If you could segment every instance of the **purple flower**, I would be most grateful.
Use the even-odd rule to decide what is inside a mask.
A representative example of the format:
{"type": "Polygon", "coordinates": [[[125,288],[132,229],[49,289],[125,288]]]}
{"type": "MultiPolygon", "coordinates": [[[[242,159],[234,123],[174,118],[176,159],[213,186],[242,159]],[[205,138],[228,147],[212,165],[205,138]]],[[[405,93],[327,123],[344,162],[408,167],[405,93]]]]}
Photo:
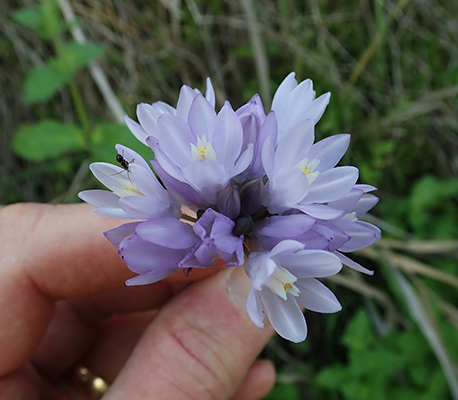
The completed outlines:
{"type": "Polygon", "coordinates": [[[152,170],[139,154],[128,148],[118,144],[115,149],[128,162],[127,169],[108,163],[91,163],[90,168],[96,178],[110,190],[90,190],[79,192],[79,198],[96,207],[95,212],[100,215],[117,218],[139,218],[143,219],[166,216],[181,217],[180,204],[158,181],[152,170]]]}
{"type": "Polygon", "coordinates": [[[299,210],[313,217],[321,219],[332,219],[341,217],[343,213],[328,204],[346,195],[355,184],[358,177],[358,170],[354,167],[335,167],[344,154],[348,146],[350,135],[337,135],[323,140],[312,145],[314,137],[314,125],[308,120],[303,120],[289,136],[279,140],[276,146],[268,139],[263,147],[262,160],[268,179],[266,186],[266,196],[264,204],[271,214],[282,213],[291,209],[299,210]]]}
{"type": "Polygon", "coordinates": [[[303,244],[295,241],[286,240],[281,242],[268,252],[256,252],[251,254],[245,264],[245,269],[252,282],[247,301],[247,310],[253,322],[259,327],[263,327],[264,311],[277,333],[284,338],[296,342],[304,341],[307,335],[307,328],[304,316],[300,307],[319,312],[328,313],[339,311],[341,307],[339,302],[330,290],[315,278],[330,276],[339,272],[341,268],[341,263],[337,256],[325,251],[315,250],[305,250],[303,244]]]}
{"type": "Polygon", "coordinates": [[[217,115],[210,103],[201,95],[196,95],[189,109],[187,122],[178,117],[166,114],[160,116],[157,121],[157,128],[154,137],[148,137],[147,142],[156,154],[152,165],[160,175],[166,187],[174,191],[174,195],[178,197],[189,206],[196,208],[206,208],[216,204],[218,192],[228,186],[232,178],[242,173],[250,165],[253,155],[253,147],[251,143],[243,150],[243,131],[240,121],[228,102],[223,107],[217,115]],[[197,205],[189,201],[192,190],[191,199],[202,199],[197,205]]]}
{"type": "Polygon", "coordinates": [[[179,270],[178,264],[195,245],[200,238],[193,232],[192,226],[173,218],[166,217],[150,219],[146,221],[126,224],[105,233],[106,237],[118,248],[118,253],[130,269],[139,275],[126,281],[126,285],[142,285],[156,282],[179,270]]]}
{"type": "Polygon", "coordinates": [[[335,135],[315,143],[315,127],[330,99],[329,92],[317,98],[311,79],[298,83],[293,72],[282,81],[275,94],[271,111],[266,114],[260,97],[256,95],[235,112],[227,100],[219,112],[215,111],[215,95],[209,78],[205,95],[187,86],[182,86],[176,108],[162,102],[137,105],[138,123],[126,117],[126,124],[135,136],[153,150],[152,168],[136,152],[117,144],[119,166],[103,163],[93,163],[90,168],[94,174],[109,190],[84,191],[79,194],[82,199],[95,206],[97,214],[135,220],[105,233],[127,265],[137,276],[127,281],[127,285],[141,285],[156,282],[181,269],[186,276],[194,268],[211,268],[221,259],[230,267],[245,264],[245,270],[252,282],[246,305],[248,312],[255,325],[262,327],[265,313],[273,326],[282,337],[297,342],[304,340],[308,330],[300,307],[326,313],[340,310],[340,304],[330,290],[316,279],[338,273],[343,264],[363,273],[373,273],[349,258],[345,254],[371,245],[381,237],[381,230],[359,218],[377,203],[378,199],[369,192],[376,189],[369,185],[356,184],[359,169],[349,166],[337,166],[349,146],[350,136],[346,134],[335,135]],[[183,206],[189,207],[194,215],[181,215],[183,206]]]}
{"type": "Polygon", "coordinates": [[[179,267],[184,268],[191,268],[195,267],[199,268],[217,265],[216,264],[217,259],[222,259],[226,261],[225,267],[232,266],[242,265],[244,261],[243,244],[243,236],[239,237],[233,236],[232,231],[235,224],[231,219],[211,209],[207,209],[201,217],[197,221],[193,227],[193,231],[200,239],[194,247],[179,263],[179,267]]]}
{"type": "Polygon", "coordinates": [[[326,93],[316,99],[316,94],[313,88],[313,82],[309,79],[305,80],[298,84],[295,78],[295,73],[291,72],[283,81],[279,86],[274,95],[271,108],[275,113],[279,128],[279,139],[282,140],[290,135],[292,130],[294,130],[306,120],[310,120],[313,125],[317,123],[329,102],[330,97],[330,93],[326,93]]]}
{"type": "MultiPolygon", "coordinates": [[[[188,114],[192,103],[195,97],[202,93],[197,89],[193,89],[188,86],[184,85],[181,89],[176,109],[169,105],[161,101],[151,104],[142,103],[137,106],[137,115],[139,122],[139,124],[127,116],[124,117],[127,126],[138,140],[145,144],[148,137],[150,136],[154,136],[157,128],[157,121],[160,116],[164,114],[172,115],[187,121],[188,114]]],[[[215,94],[209,77],[207,80],[207,88],[205,97],[210,105],[214,108],[215,106],[215,94]]]]}

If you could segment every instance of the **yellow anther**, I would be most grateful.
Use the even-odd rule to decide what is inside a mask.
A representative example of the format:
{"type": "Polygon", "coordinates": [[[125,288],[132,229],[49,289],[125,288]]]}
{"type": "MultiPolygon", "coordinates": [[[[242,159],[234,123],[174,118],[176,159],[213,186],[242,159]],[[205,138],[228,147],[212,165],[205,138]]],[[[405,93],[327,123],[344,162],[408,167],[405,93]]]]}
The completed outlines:
{"type": "Polygon", "coordinates": [[[307,165],[302,169],[302,172],[306,175],[311,174],[313,171],[309,169],[307,165]]]}

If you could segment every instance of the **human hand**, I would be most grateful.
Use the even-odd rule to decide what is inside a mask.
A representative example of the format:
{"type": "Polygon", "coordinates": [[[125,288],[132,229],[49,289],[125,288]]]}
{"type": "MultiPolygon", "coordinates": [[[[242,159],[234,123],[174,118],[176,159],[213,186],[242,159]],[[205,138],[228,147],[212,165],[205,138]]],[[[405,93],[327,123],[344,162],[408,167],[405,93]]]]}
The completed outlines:
{"type": "Polygon", "coordinates": [[[123,282],[132,275],[117,254],[116,249],[100,233],[119,225],[118,220],[96,216],[87,205],[62,205],[16,204],[0,210],[0,377],[0,399],[28,400],[41,399],[91,399],[77,392],[71,381],[77,366],[84,366],[111,385],[103,399],[220,399],[255,400],[266,396],[273,384],[276,372],[268,361],[254,361],[272,334],[272,328],[258,329],[246,313],[246,297],[250,283],[241,268],[227,268],[209,277],[215,269],[193,270],[187,279],[181,273],[149,286],[126,287],[123,282]]]}

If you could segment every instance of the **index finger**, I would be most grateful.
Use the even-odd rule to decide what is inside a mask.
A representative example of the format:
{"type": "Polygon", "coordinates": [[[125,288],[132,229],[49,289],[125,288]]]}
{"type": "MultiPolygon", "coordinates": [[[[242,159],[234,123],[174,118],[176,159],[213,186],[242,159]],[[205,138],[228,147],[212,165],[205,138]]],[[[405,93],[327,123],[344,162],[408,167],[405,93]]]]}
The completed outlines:
{"type": "MultiPolygon", "coordinates": [[[[16,204],[0,209],[0,247],[4,256],[0,263],[2,271],[14,270],[15,274],[24,273],[31,278],[41,291],[53,298],[68,298],[122,287],[125,280],[134,275],[118,256],[116,247],[107,241],[102,233],[126,222],[121,220],[98,216],[91,211],[91,207],[85,204],[61,205],[35,204],[16,204]]],[[[187,282],[209,276],[207,271],[195,271],[186,279],[183,274],[177,274],[168,281],[183,281],[187,282]]]]}
{"type": "MultiPolygon", "coordinates": [[[[98,216],[91,212],[91,207],[83,204],[73,205],[16,204],[0,209],[0,251],[2,255],[0,259],[0,319],[2,323],[0,329],[0,375],[10,372],[19,366],[33,351],[38,344],[54,312],[54,303],[56,299],[76,297],[109,290],[124,286],[124,281],[133,275],[118,256],[116,248],[104,238],[102,232],[119,225],[122,221],[98,216]]],[[[185,280],[182,274],[177,279],[185,280]]],[[[199,278],[197,272],[192,278],[199,278]]]]}

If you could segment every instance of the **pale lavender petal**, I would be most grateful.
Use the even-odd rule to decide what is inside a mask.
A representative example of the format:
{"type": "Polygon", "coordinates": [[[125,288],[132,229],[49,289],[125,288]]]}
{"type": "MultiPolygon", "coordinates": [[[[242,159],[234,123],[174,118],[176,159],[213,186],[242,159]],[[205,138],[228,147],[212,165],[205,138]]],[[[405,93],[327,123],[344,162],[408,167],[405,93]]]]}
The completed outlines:
{"type": "Polygon", "coordinates": [[[219,191],[227,185],[228,179],[227,173],[222,165],[214,161],[206,160],[198,160],[188,165],[182,170],[185,180],[191,184],[202,196],[207,201],[211,204],[216,204],[217,195],[219,191]]]}
{"type": "Polygon", "coordinates": [[[127,176],[124,176],[129,173],[122,168],[109,163],[99,162],[95,162],[97,163],[92,163],[89,167],[94,176],[105,186],[109,189],[114,192],[124,192],[125,188],[133,187],[133,184],[129,180],[127,176]]]}
{"type": "Polygon", "coordinates": [[[322,95],[313,101],[309,106],[306,111],[307,118],[311,119],[315,124],[317,123],[323,114],[329,102],[331,94],[329,92],[322,95]]]}
{"type": "Polygon", "coordinates": [[[288,97],[293,90],[297,85],[297,81],[295,78],[295,73],[291,72],[281,83],[277,89],[274,95],[271,109],[274,110],[276,115],[279,120],[283,118],[283,116],[286,111],[288,104],[288,97]]]}
{"type": "Polygon", "coordinates": [[[182,204],[186,205],[195,210],[205,208],[207,205],[206,201],[203,198],[200,193],[199,193],[187,183],[180,181],[176,179],[172,176],[167,173],[158,162],[157,159],[153,159],[152,164],[154,169],[160,178],[170,194],[182,204]]]}
{"type": "Polygon", "coordinates": [[[177,117],[167,114],[163,114],[158,120],[157,140],[162,150],[173,163],[179,167],[183,167],[193,161],[191,154],[191,143],[196,143],[196,138],[186,122],[177,117]]]}
{"type": "Polygon", "coordinates": [[[215,108],[215,94],[210,78],[207,78],[206,81],[206,90],[205,97],[212,107],[215,108]]]}
{"type": "Polygon", "coordinates": [[[377,188],[371,185],[365,184],[357,184],[356,186],[355,184],[355,189],[361,190],[365,193],[366,193],[377,190],[377,188]]]}
{"type": "Polygon", "coordinates": [[[253,144],[249,144],[245,151],[243,151],[239,158],[238,158],[232,171],[230,171],[229,177],[232,178],[236,177],[247,169],[252,161],[253,157],[254,150],[253,148],[253,144]]]}
{"type": "Polygon", "coordinates": [[[178,269],[178,262],[183,258],[185,251],[181,249],[175,249],[163,247],[140,239],[136,234],[127,236],[120,244],[118,251],[120,256],[132,271],[136,273],[156,273],[156,280],[162,279],[169,275],[172,268],[178,269]]]}
{"type": "Polygon", "coordinates": [[[363,191],[353,187],[347,194],[336,200],[328,203],[328,206],[333,207],[331,208],[339,209],[345,212],[345,213],[349,213],[353,211],[356,205],[361,199],[364,195],[363,191]]]}
{"type": "Polygon", "coordinates": [[[105,237],[114,245],[118,247],[121,242],[128,236],[134,234],[136,227],[142,222],[133,222],[124,224],[113,229],[108,231],[104,232],[105,237]]]}
{"type": "Polygon", "coordinates": [[[247,301],[247,311],[250,318],[254,324],[260,328],[264,328],[264,307],[261,300],[259,293],[252,287],[251,287],[248,294],[247,301]]]}
{"type": "MultiPolygon", "coordinates": [[[[143,158],[140,154],[129,148],[125,146],[120,144],[116,144],[115,146],[117,153],[121,155],[129,164],[134,164],[138,165],[147,170],[151,170],[149,165],[143,158]]],[[[150,155],[153,156],[153,154],[150,155]]]]}
{"type": "Polygon", "coordinates": [[[300,250],[304,249],[305,245],[297,241],[291,240],[284,240],[275,246],[268,254],[269,257],[277,261],[282,259],[281,255],[284,254],[288,257],[300,250]]]}
{"type": "Polygon", "coordinates": [[[155,120],[157,120],[159,116],[163,114],[167,114],[176,115],[176,109],[170,105],[162,101],[158,101],[151,104],[151,106],[150,113],[155,120]]]}
{"type": "Polygon", "coordinates": [[[315,170],[322,172],[334,167],[338,163],[345,153],[350,143],[350,134],[339,134],[323,139],[312,146],[309,155],[310,160],[318,159],[321,161],[315,170]]]}
{"type": "Polygon", "coordinates": [[[268,208],[269,212],[273,214],[281,212],[289,208],[294,208],[308,193],[310,186],[306,175],[297,169],[284,168],[277,171],[273,178],[268,180],[266,187],[266,199],[265,204],[268,208]]]}
{"type": "Polygon", "coordinates": [[[294,253],[279,253],[274,258],[281,266],[285,268],[298,278],[324,277],[334,275],[340,271],[342,267],[342,264],[338,257],[333,254],[326,251],[318,250],[302,250],[294,253]]]}
{"type": "Polygon", "coordinates": [[[371,209],[378,203],[379,199],[379,198],[371,194],[365,194],[361,199],[356,205],[354,209],[354,211],[357,217],[363,215],[371,209]]]}
{"type": "MultiPolygon", "coordinates": [[[[257,138],[250,141],[254,143],[253,150],[253,158],[251,166],[247,169],[247,179],[258,178],[264,176],[266,172],[264,170],[262,162],[262,153],[265,141],[269,138],[271,144],[277,142],[277,123],[274,112],[272,110],[265,118],[260,128],[257,126],[259,122],[259,118],[250,118],[254,121],[252,129],[255,129],[254,137],[257,138]]],[[[273,168],[274,158],[273,148],[272,146],[271,161],[270,163],[273,168]]],[[[248,128],[244,127],[244,137],[246,137],[248,128]]],[[[245,147],[245,140],[244,145],[245,147]]]]}
{"type": "Polygon", "coordinates": [[[199,238],[192,230],[192,226],[177,219],[169,217],[163,217],[148,220],[141,223],[136,229],[136,233],[140,238],[146,242],[153,243],[163,248],[180,249],[186,249],[186,252],[195,245],[199,238]]]}
{"type": "Polygon", "coordinates": [[[318,280],[312,278],[310,279],[300,279],[294,283],[300,289],[300,294],[296,299],[298,305],[304,307],[309,310],[322,313],[333,313],[341,310],[341,304],[331,290],[318,280]]]}
{"type": "Polygon", "coordinates": [[[237,116],[227,101],[218,114],[216,121],[215,134],[212,141],[215,152],[217,156],[217,160],[225,167],[226,171],[232,171],[236,160],[239,156],[242,148],[243,136],[242,126],[237,116]]]}
{"type": "Polygon", "coordinates": [[[310,229],[315,224],[316,220],[313,218],[304,214],[292,214],[294,215],[273,216],[262,220],[258,225],[256,231],[259,235],[275,237],[293,237],[301,235],[310,229]]]}
{"type": "Polygon", "coordinates": [[[137,105],[137,109],[136,111],[138,120],[140,124],[145,131],[150,136],[155,136],[157,128],[157,120],[158,116],[154,115],[156,114],[154,108],[150,105],[145,103],[141,103],[137,105]]]}
{"type": "Polygon", "coordinates": [[[151,284],[159,281],[171,275],[179,269],[175,266],[166,266],[159,270],[153,270],[149,272],[143,273],[127,280],[126,280],[125,284],[128,286],[133,286],[151,284]]]}
{"type": "Polygon", "coordinates": [[[251,281],[253,288],[257,290],[257,291],[261,291],[268,280],[278,267],[276,263],[269,257],[267,253],[263,252],[254,252],[249,255],[248,259],[245,263],[245,271],[251,281]]]}
{"type": "Polygon", "coordinates": [[[159,217],[173,217],[178,218],[181,214],[179,208],[172,208],[160,198],[141,196],[129,196],[120,199],[119,205],[126,214],[131,218],[145,219],[159,217]]]}
{"type": "Polygon", "coordinates": [[[214,265],[217,259],[222,259],[227,262],[226,266],[242,265],[244,260],[243,251],[243,237],[235,237],[232,233],[235,224],[231,219],[211,209],[207,209],[194,225],[193,230],[197,236],[199,236],[201,241],[191,252],[182,263],[187,266],[191,266],[190,261],[195,257],[201,266],[214,265]]]}
{"type": "Polygon", "coordinates": [[[195,137],[199,137],[201,138],[206,137],[208,141],[213,142],[213,134],[215,129],[216,113],[213,107],[209,103],[202,95],[198,95],[194,99],[190,108],[187,122],[193,133],[195,137]]]}
{"type": "MultiPolygon", "coordinates": [[[[295,87],[288,97],[287,106],[284,112],[281,116],[277,116],[281,122],[280,127],[282,134],[287,134],[290,130],[289,128],[301,122],[304,118],[308,118],[308,109],[315,98],[315,92],[313,89],[313,83],[309,78],[300,83],[297,87],[295,87]]],[[[282,138],[287,141],[290,135],[287,135],[282,138]]]]}
{"type": "Polygon", "coordinates": [[[146,132],[141,126],[141,125],[136,122],[126,115],[124,118],[126,125],[133,135],[141,142],[146,145],[146,140],[149,136],[146,132]]]}
{"type": "Polygon", "coordinates": [[[194,99],[200,92],[194,90],[188,86],[184,85],[181,89],[177,103],[176,116],[184,121],[187,121],[188,116],[190,108],[194,99]]]}
{"type": "Polygon", "coordinates": [[[364,267],[358,263],[352,260],[348,257],[342,254],[337,251],[336,251],[332,253],[334,254],[341,260],[343,264],[356,271],[359,272],[369,275],[373,275],[374,271],[373,270],[369,270],[364,267]]]}
{"type": "MultiPolygon", "coordinates": [[[[130,166],[130,171],[132,179],[136,184],[139,190],[148,198],[150,203],[148,215],[153,216],[157,216],[161,213],[165,217],[164,211],[170,216],[180,217],[181,213],[181,204],[174,198],[170,194],[159,182],[154,174],[149,167],[146,169],[134,164],[130,166]]],[[[135,200],[133,201],[140,202],[144,200],[135,200]]],[[[138,205],[142,203],[134,203],[138,205]]],[[[144,202],[143,204],[148,204],[144,202]]]]}
{"type": "Polygon", "coordinates": [[[327,206],[323,204],[312,204],[310,205],[300,205],[296,206],[296,208],[313,217],[319,219],[327,220],[331,220],[342,217],[344,213],[342,210],[337,210],[331,207],[327,206]]]}
{"type": "Polygon", "coordinates": [[[183,181],[184,179],[183,173],[180,167],[177,166],[168,156],[164,151],[159,142],[153,137],[149,137],[147,140],[147,144],[154,150],[155,156],[151,161],[156,172],[157,171],[156,166],[160,165],[161,168],[165,173],[179,181],[183,181]]]}
{"type": "Polygon", "coordinates": [[[78,197],[87,203],[96,207],[119,208],[119,196],[115,195],[113,192],[105,190],[96,189],[94,190],[90,190],[82,191],[78,193],[78,197]]]}
{"type": "Polygon", "coordinates": [[[295,299],[290,296],[289,295],[287,300],[285,301],[281,298],[267,289],[264,289],[261,293],[261,298],[265,308],[268,317],[273,327],[280,336],[295,343],[302,342],[307,337],[307,328],[304,316],[295,299]]]}
{"type": "Polygon", "coordinates": [[[302,160],[306,158],[314,140],[314,126],[311,120],[306,119],[300,122],[293,127],[292,130],[295,134],[288,135],[288,137],[280,141],[275,152],[275,168],[278,169],[282,167],[293,167],[302,160]]]}
{"type": "Polygon", "coordinates": [[[309,192],[304,200],[307,204],[314,203],[324,203],[333,201],[347,194],[354,185],[358,177],[358,169],[354,167],[349,166],[345,167],[339,167],[320,173],[314,182],[310,186],[309,192]]]}
{"type": "Polygon", "coordinates": [[[339,251],[348,252],[356,251],[369,246],[373,244],[379,240],[381,236],[381,232],[379,228],[369,223],[362,221],[353,221],[342,219],[334,223],[337,227],[349,235],[351,239],[343,245],[339,247],[339,251]]]}
{"type": "MultiPolygon", "coordinates": [[[[269,179],[272,179],[275,173],[274,167],[275,155],[275,150],[274,146],[275,144],[273,136],[267,136],[267,137],[262,147],[261,153],[261,157],[262,165],[269,179]]],[[[276,122],[274,116],[273,117],[276,127],[276,122]]],[[[272,113],[268,115],[273,115],[272,113]]]]}
{"type": "Polygon", "coordinates": [[[242,119],[244,115],[250,115],[257,114],[260,118],[261,122],[262,122],[265,116],[265,114],[263,104],[261,99],[259,95],[255,94],[247,103],[236,110],[236,114],[242,119]]]}

